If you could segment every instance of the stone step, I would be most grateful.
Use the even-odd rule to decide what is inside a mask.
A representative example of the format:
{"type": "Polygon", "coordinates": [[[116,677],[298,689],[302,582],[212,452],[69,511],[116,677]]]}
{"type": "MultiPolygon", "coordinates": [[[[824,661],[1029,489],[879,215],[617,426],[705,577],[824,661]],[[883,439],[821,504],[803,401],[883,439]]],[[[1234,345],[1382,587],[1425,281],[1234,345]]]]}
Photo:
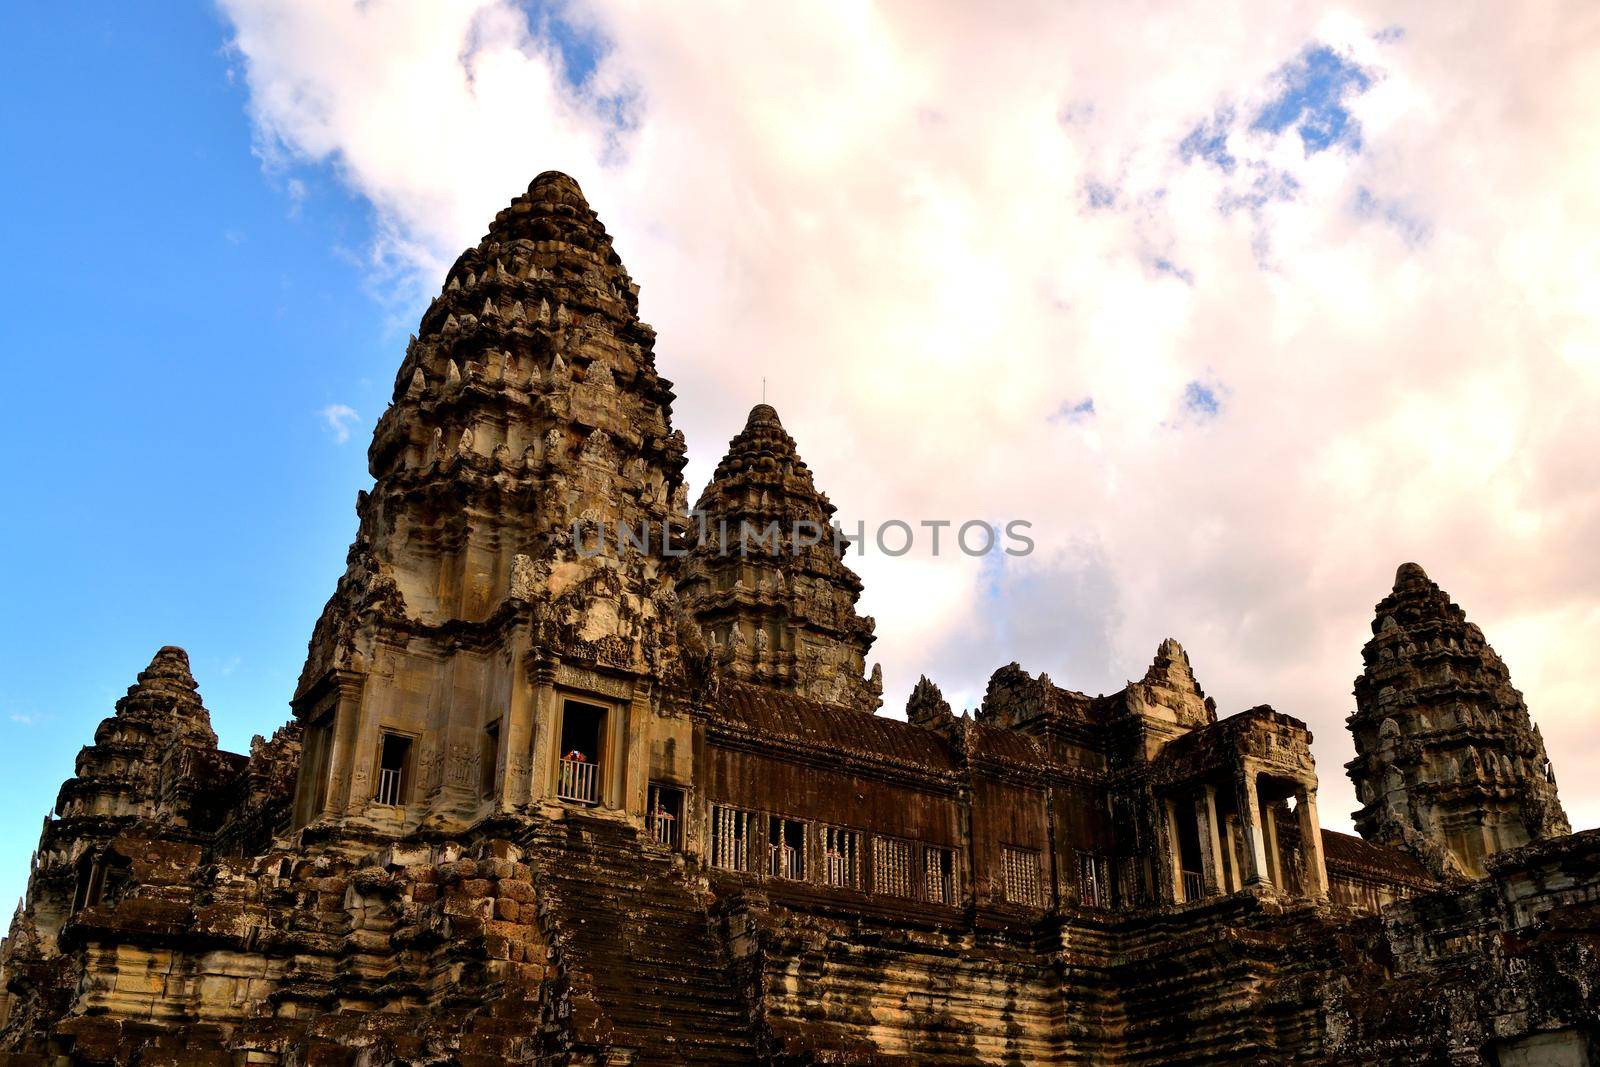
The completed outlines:
{"type": "Polygon", "coordinates": [[[637,1063],[750,1064],[756,1059],[746,1008],[733,985],[722,945],[713,933],[701,899],[670,851],[643,838],[631,825],[575,816],[534,833],[527,850],[538,881],[541,922],[551,936],[574,997],[574,1037],[579,1044],[634,1056],[637,1063]]]}

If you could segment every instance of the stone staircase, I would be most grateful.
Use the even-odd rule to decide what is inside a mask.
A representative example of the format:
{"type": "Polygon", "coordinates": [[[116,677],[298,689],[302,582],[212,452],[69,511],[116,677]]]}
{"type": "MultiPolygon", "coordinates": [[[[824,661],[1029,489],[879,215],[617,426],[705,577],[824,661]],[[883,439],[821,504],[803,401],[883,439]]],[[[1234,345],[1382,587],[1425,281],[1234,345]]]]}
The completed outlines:
{"type": "Polygon", "coordinates": [[[554,1051],[556,1062],[614,1064],[752,1064],[758,1061],[745,1006],[732,980],[721,939],[713,935],[703,899],[690,886],[671,851],[643,837],[631,824],[603,816],[569,813],[565,819],[540,824],[524,843],[536,884],[541,923],[563,980],[568,1048],[554,1051]]]}

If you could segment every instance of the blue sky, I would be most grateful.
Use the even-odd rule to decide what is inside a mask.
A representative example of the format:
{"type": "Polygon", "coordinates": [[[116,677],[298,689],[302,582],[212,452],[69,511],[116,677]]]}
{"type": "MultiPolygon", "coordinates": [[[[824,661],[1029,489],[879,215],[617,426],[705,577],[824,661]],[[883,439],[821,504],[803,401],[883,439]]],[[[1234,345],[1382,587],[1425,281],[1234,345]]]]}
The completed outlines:
{"type": "Polygon", "coordinates": [[[366,290],[370,216],[365,204],[311,173],[300,174],[303,196],[266,177],[252,150],[244,87],[231,80],[225,28],[208,9],[99,4],[15,8],[0,46],[8,106],[0,110],[7,214],[0,283],[3,357],[13,408],[1,426],[9,506],[0,536],[7,604],[0,625],[0,804],[11,816],[0,834],[0,901],[20,897],[39,825],[82,744],[162,643],[187,647],[221,742],[236,751],[283,721],[313,621],[335,581],[354,527],[353,496],[365,480],[363,440],[386,395],[404,330],[366,290]],[[337,402],[360,414],[350,446],[338,448],[317,411],[337,402]]]}

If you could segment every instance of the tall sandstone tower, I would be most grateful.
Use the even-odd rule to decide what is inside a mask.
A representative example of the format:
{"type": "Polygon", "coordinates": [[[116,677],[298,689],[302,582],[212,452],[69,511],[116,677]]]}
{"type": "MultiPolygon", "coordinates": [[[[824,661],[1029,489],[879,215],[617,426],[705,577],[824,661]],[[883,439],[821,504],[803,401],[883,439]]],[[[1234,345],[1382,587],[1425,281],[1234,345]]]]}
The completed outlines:
{"type": "Polygon", "coordinates": [[[1543,740],[1505,666],[1481,632],[1416,563],[1399,567],[1392,593],[1377,604],[1371,639],[1362,650],[1366,669],[1354,684],[1358,710],[1348,719],[1358,756],[1346,766],[1363,807],[1354,815],[1358,830],[1368,840],[1408,848],[1437,875],[1483,877],[1485,857],[1525,844],[1570,833],[1543,740]]]}
{"type": "Polygon", "coordinates": [[[863,583],[842,561],[846,546],[836,541],[831,526],[836,508],[815,486],[811,473],[772,406],[761,404],[752,409],[744,429],[733,438],[695,510],[705,530],[683,570],[678,592],[734,677],[814,699],[874,711],[882,701],[879,674],[864,679],[865,658],[873,640],[874,620],[855,611],[863,583]]]}
{"type": "MultiPolygon", "coordinates": [[[[368,453],[374,488],[358,498],[359,529],[339,585],[317,624],[293,706],[308,732],[295,823],[350,820],[387,831],[460,828],[492,808],[536,801],[554,772],[560,742],[618,770],[635,731],[625,728],[632,700],[648,703],[653,689],[632,680],[662,673],[673,638],[659,611],[674,598],[665,573],[667,538],[682,534],[684,440],[671,426],[672,387],[655,373],[652,330],[638,320],[636,291],[602,225],[571,178],[548,171],[496,216],[485,238],[458,258],[409,347],[368,453]],[[568,686],[602,695],[615,713],[533,737],[533,721],[550,721],[558,675],[568,686]],[[623,552],[618,529],[648,537],[623,552]]],[[[604,773],[613,803],[643,796],[643,779],[604,773]]]]}

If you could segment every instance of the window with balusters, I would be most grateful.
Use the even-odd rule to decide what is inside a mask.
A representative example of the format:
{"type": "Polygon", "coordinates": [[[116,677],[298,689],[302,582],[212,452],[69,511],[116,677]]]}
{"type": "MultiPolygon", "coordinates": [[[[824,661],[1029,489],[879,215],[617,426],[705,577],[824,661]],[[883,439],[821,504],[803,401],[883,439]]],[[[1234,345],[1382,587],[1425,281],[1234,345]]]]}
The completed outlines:
{"type": "Polygon", "coordinates": [[[604,763],[604,742],[607,726],[607,708],[567,699],[563,704],[559,744],[560,748],[556,792],[560,799],[587,805],[597,805],[602,802],[605,786],[601,776],[604,763]]]}
{"type": "Polygon", "coordinates": [[[397,807],[405,804],[410,787],[412,738],[387,730],[380,733],[377,773],[375,777],[373,800],[380,805],[397,807]]]}
{"type": "Polygon", "coordinates": [[[931,903],[944,904],[955,904],[955,854],[953,849],[926,845],[923,850],[923,887],[924,899],[931,903]]]}
{"type": "Polygon", "coordinates": [[[1009,846],[1002,846],[1003,880],[1005,898],[1008,902],[1033,907],[1043,906],[1043,899],[1039,850],[1009,846]]]}
{"type": "Polygon", "coordinates": [[[647,822],[653,838],[658,842],[674,850],[681,849],[683,844],[684,793],[682,789],[658,783],[650,783],[647,806],[647,822]]]}
{"type": "MultiPolygon", "coordinates": [[[[820,825],[789,816],[714,803],[709,809],[709,833],[706,840],[708,863],[714,868],[791,881],[858,890],[870,888],[873,893],[946,905],[958,902],[957,850],[896,837],[871,835],[859,830],[830,825],[820,825]],[[870,835],[871,855],[866,853],[870,835]]],[[[650,783],[647,825],[655,839],[674,848],[682,847],[684,795],[679,788],[650,783]]],[[[1038,900],[1037,854],[1032,854],[1032,893],[1023,900],[1038,900]]]]}
{"type": "Polygon", "coordinates": [[[710,859],[712,867],[734,871],[751,871],[751,863],[753,830],[757,817],[754,812],[723,805],[714,805],[711,810],[710,859]]]}
{"type": "Polygon", "coordinates": [[[861,847],[862,835],[859,831],[825,825],[821,830],[820,878],[828,886],[848,888],[860,888],[861,847]]]}
{"type": "Polygon", "coordinates": [[[767,873],[773,877],[797,881],[806,880],[808,873],[807,824],[800,820],[774,815],[769,820],[767,873]]]}
{"type": "Polygon", "coordinates": [[[873,881],[875,891],[887,895],[910,897],[914,895],[914,881],[912,869],[913,846],[910,842],[895,838],[875,837],[873,841],[873,881]]]}
{"type": "Polygon", "coordinates": [[[1112,898],[1109,862],[1107,858],[1094,853],[1079,851],[1077,855],[1078,863],[1078,896],[1080,905],[1093,908],[1109,908],[1112,904],[1112,898]]]}

